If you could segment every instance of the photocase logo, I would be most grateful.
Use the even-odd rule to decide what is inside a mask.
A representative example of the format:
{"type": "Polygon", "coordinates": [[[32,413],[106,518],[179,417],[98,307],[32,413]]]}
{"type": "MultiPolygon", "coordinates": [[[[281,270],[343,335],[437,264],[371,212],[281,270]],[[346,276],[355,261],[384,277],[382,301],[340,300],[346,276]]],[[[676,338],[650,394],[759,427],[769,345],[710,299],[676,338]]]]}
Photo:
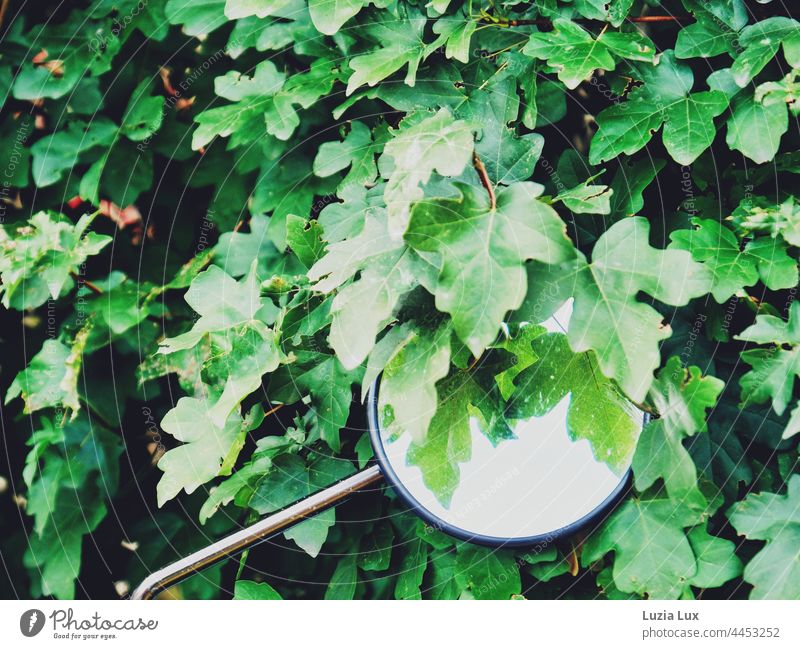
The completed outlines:
{"type": "Polygon", "coordinates": [[[31,637],[35,636],[43,629],[45,622],[45,616],[43,612],[37,609],[31,609],[24,612],[20,619],[20,629],[23,635],[27,637],[31,637]]]}

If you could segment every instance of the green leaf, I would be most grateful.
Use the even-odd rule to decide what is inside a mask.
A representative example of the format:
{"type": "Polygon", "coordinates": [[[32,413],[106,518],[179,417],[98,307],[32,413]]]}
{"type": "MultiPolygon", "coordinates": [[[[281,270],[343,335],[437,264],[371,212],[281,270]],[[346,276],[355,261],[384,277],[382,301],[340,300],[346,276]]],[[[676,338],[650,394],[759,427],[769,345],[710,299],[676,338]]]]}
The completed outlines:
{"type": "Polygon", "coordinates": [[[28,225],[20,227],[11,235],[4,226],[0,225],[0,246],[3,250],[0,265],[2,300],[3,306],[20,310],[39,307],[50,298],[56,299],[68,292],[74,285],[72,274],[77,274],[88,258],[97,254],[111,241],[110,237],[87,231],[94,217],[85,215],[74,225],[59,215],[46,212],[38,212],[28,221],[28,225]]]}
{"type": "Polygon", "coordinates": [[[77,388],[82,358],[81,340],[77,340],[75,345],[70,347],[59,341],[50,339],[44,341],[42,348],[31,360],[28,366],[18,374],[8,389],[5,400],[6,403],[19,396],[25,401],[24,413],[31,413],[44,408],[61,406],[76,411],[80,409],[77,388]]]}
{"type": "Polygon", "coordinates": [[[98,205],[101,197],[106,198],[119,205],[126,206],[133,204],[143,192],[151,187],[153,179],[153,153],[151,149],[144,148],[125,138],[118,138],[104,155],[97,159],[81,179],[78,192],[81,199],[98,205]]]}
{"type": "Polygon", "coordinates": [[[307,72],[296,74],[288,78],[269,60],[263,61],[256,66],[252,76],[233,71],[215,79],[215,94],[236,103],[206,110],[196,116],[194,121],[199,125],[192,136],[192,149],[201,149],[216,137],[236,136],[236,144],[253,142],[267,134],[282,140],[288,140],[300,124],[295,105],[308,109],[322,96],[329,92],[335,78],[336,69],[329,61],[322,59],[314,62],[307,72]]]}
{"type": "Polygon", "coordinates": [[[665,121],[663,136],[664,145],[672,158],[682,165],[692,164],[712,143],[716,134],[713,118],[724,113],[728,107],[728,99],[723,93],[713,90],[706,92],[700,92],[689,95],[683,100],[670,105],[664,113],[665,121]]]}
{"type": "Polygon", "coordinates": [[[619,168],[615,174],[611,184],[612,192],[610,210],[610,218],[616,220],[625,217],[638,215],[644,206],[644,200],[643,193],[665,166],[664,160],[657,159],[636,162],[629,160],[621,163],[619,168]]]}
{"type": "Polygon", "coordinates": [[[692,585],[699,588],[717,588],[742,575],[742,563],[735,553],[736,546],[733,542],[710,535],[704,527],[700,526],[691,529],[688,535],[697,563],[697,571],[691,581],[692,585]]]}
{"type": "MultiPolygon", "coordinates": [[[[486,422],[498,417],[503,419],[502,404],[473,379],[470,375],[458,373],[443,380],[437,385],[438,406],[423,440],[411,442],[407,456],[408,464],[420,467],[424,483],[445,507],[449,507],[452,497],[460,482],[460,463],[468,462],[471,457],[472,443],[470,420],[478,413],[486,422]]],[[[385,391],[382,381],[381,388],[381,401],[386,402],[385,391]]],[[[494,444],[490,430],[483,430],[494,444]]]]}
{"type": "Polygon", "coordinates": [[[156,315],[160,313],[159,309],[148,299],[157,289],[145,283],[137,283],[126,277],[121,273],[112,273],[106,282],[94,283],[103,290],[102,294],[84,298],[87,305],[87,310],[95,315],[94,326],[91,333],[92,343],[103,346],[113,337],[119,336],[142,322],[150,315],[156,315]]]}
{"type": "Polygon", "coordinates": [[[525,261],[531,259],[554,264],[569,259],[573,252],[564,224],[552,208],[538,200],[542,187],[533,183],[518,183],[498,191],[494,206],[483,189],[458,183],[459,195],[453,198],[432,199],[415,205],[405,238],[409,245],[421,252],[436,252],[442,256],[442,267],[435,290],[437,309],[451,314],[455,331],[477,358],[495,339],[507,312],[519,308],[527,291],[525,261]]]}
{"type": "Polygon", "coordinates": [[[665,52],[661,57],[658,65],[644,74],[644,85],[631,92],[629,101],[604,109],[597,117],[599,128],[592,140],[590,152],[590,162],[595,165],[624,153],[631,155],[646,146],[656,131],[664,124],[663,140],[666,148],[672,158],[681,165],[688,165],[694,162],[712,143],[716,134],[714,119],[728,109],[728,100],[724,93],[714,90],[689,94],[695,80],[689,67],[676,62],[673,52],[665,52]]]}
{"type": "Polygon", "coordinates": [[[315,27],[322,33],[328,35],[336,34],[346,22],[357,14],[370,0],[309,0],[308,6],[310,15],[315,27]]]}
{"type": "Polygon", "coordinates": [[[700,367],[683,368],[680,358],[673,356],[659,373],[650,390],[650,396],[662,418],[649,422],[642,432],[633,460],[636,489],[643,493],[661,477],[671,500],[702,512],[708,505],[708,501],[698,488],[695,464],[683,444],[684,438],[706,430],[706,409],[713,408],[724,387],[724,382],[714,377],[702,377],[700,367]]]}
{"type": "Polygon", "coordinates": [[[165,15],[170,24],[177,25],[182,25],[182,31],[189,36],[196,36],[210,33],[225,24],[226,20],[225,12],[226,0],[167,0],[165,7],[165,15]]]}
{"type": "Polygon", "coordinates": [[[427,567],[429,548],[421,539],[414,539],[409,542],[406,554],[400,566],[394,593],[396,599],[403,600],[421,599],[420,587],[427,567]]]}
{"type": "Polygon", "coordinates": [[[391,319],[402,297],[430,272],[411,250],[388,234],[386,213],[381,210],[365,216],[363,228],[359,234],[328,246],[326,255],[308,271],[309,279],[316,282],[314,289],[328,293],[339,289],[331,305],[332,322],[328,339],[345,369],[354,369],[363,362],[371,350],[380,331],[391,319]],[[343,287],[344,283],[360,272],[359,278],[343,287]]]}
{"type": "MultiPolygon", "coordinates": [[[[244,276],[249,272],[254,261],[257,263],[256,272],[259,277],[268,277],[279,265],[282,257],[267,234],[269,219],[263,215],[254,215],[250,221],[249,232],[239,231],[222,233],[216,246],[206,256],[205,263],[185,274],[188,281],[184,281],[180,287],[173,284],[172,288],[187,288],[196,275],[212,260],[228,274],[237,278],[244,276]]],[[[297,263],[297,272],[302,274],[303,268],[297,263]]],[[[286,263],[285,256],[282,261],[286,263]]],[[[199,261],[202,257],[196,257],[199,261]]]]}
{"type": "MultiPolygon", "coordinates": [[[[793,390],[795,378],[800,375],[800,304],[791,302],[788,321],[772,315],[758,315],[755,323],[735,337],[740,340],[771,345],[771,347],[742,351],[742,359],[752,366],[752,370],[743,375],[740,380],[743,403],[763,403],[771,399],[773,409],[778,415],[782,415],[793,398],[793,390]]],[[[797,407],[783,433],[784,439],[800,432],[800,422],[795,415],[797,407]]]]}
{"type": "Polygon", "coordinates": [[[407,322],[388,328],[385,334],[375,345],[369,355],[362,382],[361,399],[363,403],[366,399],[367,393],[375,380],[395,354],[396,350],[410,341],[414,326],[414,322],[407,322]]]}
{"type": "Polygon", "coordinates": [[[553,31],[534,33],[523,49],[523,53],[532,57],[547,60],[550,66],[556,68],[560,80],[570,89],[574,89],[597,69],[613,70],[615,66],[614,58],[604,45],[592,38],[591,34],[575,23],[562,19],[556,19],[553,23],[553,31]]]}
{"type": "Polygon", "coordinates": [[[359,279],[340,290],[334,299],[331,308],[333,319],[330,332],[329,342],[346,368],[352,369],[361,364],[371,350],[378,333],[391,319],[401,296],[414,286],[414,254],[406,249],[399,249],[396,254],[383,256],[362,273],[359,279]]]}
{"type": "Polygon", "coordinates": [[[158,466],[164,473],[157,486],[158,506],[162,506],[177,495],[183,489],[188,494],[220,474],[225,459],[237,444],[241,434],[247,430],[245,421],[238,412],[233,412],[221,426],[217,426],[208,415],[210,406],[206,401],[191,397],[182,397],[171,411],[167,413],[161,423],[161,428],[183,444],[166,452],[158,462],[158,466]]]}
{"type": "Polygon", "coordinates": [[[600,373],[595,353],[589,352],[575,354],[570,348],[565,334],[549,333],[534,339],[531,344],[539,360],[521,372],[517,378],[518,388],[507,405],[506,415],[513,419],[525,419],[544,416],[559,404],[566,396],[570,394],[567,418],[567,431],[572,440],[588,439],[596,459],[607,464],[614,471],[621,475],[629,466],[642,425],[643,414],[637,407],[630,403],[615,384],[600,373]]]}
{"type": "Polygon", "coordinates": [[[434,171],[444,176],[457,176],[463,171],[471,158],[474,144],[471,128],[467,122],[453,119],[448,109],[441,109],[434,115],[421,121],[415,120],[407,127],[405,121],[385,146],[381,160],[383,172],[387,164],[386,159],[390,159],[391,173],[383,173],[387,180],[384,195],[389,217],[389,231],[392,237],[399,238],[407,229],[411,204],[423,198],[424,193],[419,184],[426,185],[434,171]]]}
{"type": "Polygon", "coordinates": [[[642,431],[633,461],[636,489],[643,492],[661,478],[668,495],[675,503],[679,502],[692,509],[702,511],[708,506],[708,501],[698,487],[698,479],[696,467],[691,456],[682,443],[682,438],[660,420],[656,420],[648,423],[642,431]]]}
{"type": "Polygon", "coordinates": [[[575,300],[568,333],[571,348],[576,352],[595,350],[603,374],[615,380],[629,397],[638,403],[644,399],[652,381],[652,373],[660,364],[658,342],[670,336],[670,328],[664,325],[662,316],[652,307],[636,299],[637,292],[644,292],[665,304],[680,306],[687,304],[690,299],[707,293],[711,285],[711,274],[704,266],[692,260],[688,252],[670,249],[660,250],[649,245],[649,223],[644,218],[634,217],[617,222],[602,235],[595,245],[590,263],[579,251],[573,260],[557,265],[534,264],[529,267],[529,285],[535,286],[550,282],[550,307],[541,313],[542,305],[530,294],[520,314],[533,314],[535,320],[542,321],[572,295],[575,300]]]}
{"type": "Polygon", "coordinates": [[[737,55],[731,70],[732,75],[737,85],[741,88],[745,88],[773,58],[778,51],[783,40],[788,37],[795,35],[800,27],[800,23],[793,19],[782,16],[775,16],[745,27],[738,36],[738,47],[742,49],[737,55]]]}
{"type": "Polygon", "coordinates": [[[330,243],[337,243],[345,239],[353,237],[363,230],[366,214],[380,212],[383,208],[373,204],[374,191],[369,192],[363,187],[351,185],[347,185],[337,192],[342,203],[332,203],[326,206],[320,213],[318,218],[323,227],[326,240],[330,243]]]}
{"type": "Polygon", "coordinates": [[[766,541],[765,545],[749,562],[744,569],[744,580],[754,586],[750,595],[751,599],[800,599],[800,476],[794,475],[789,480],[786,494],[765,493],[751,494],[731,508],[727,514],[734,528],[749,539],[766,541]]]}
{"type": "Polygon", "coordinates": [[[339,186],[339,190],[351,184],[367,185],[373,182],[377,175],[377,167],[375,163],[375,155],[377,147],[373,142],[372,135],[369,129],[363,122],[357,121],[352,123],[350,131],[342,142],[326,142],[321,145],[314,160],[313,166],[314,174],[324,178],[350,167],[349,171],[339,186]]]}
{"type": "Polygon", "coordinates": [[[747,8],[743,0],[714,0],[710,2],[703,0],[682,0],[682,4],[700,22],[707,24],[713,23],[722,25],[735,31],[739,31],[747,24],[749,16],[747,8]]]}
{"type": "Polygon", "coordinates": [[[510,185],[514,183],[529,180],[533,172],[534,167],[541,154],[544,144],[544,138],[535,132],[521,136],[517,136],[514,130],[501,125],[496,126],[492,125],[488,128],[484,128],[481,138],[475,146],[475,151],[485,165],[490,178],[497,184],[510,185]]]}
{"type": "Polygon", "coordinates": [[[239,404],[249,395],[261,387],[263,375],[275,370],[281,360],[276,334],[262,323],[254,322],[226,331],[224,335],[218,334],[211,337],[211,356],[203,364],[203,378],[209,384],[216,387],[221,386],[221,393],[215,403],[208,410],[207,416],[218,426],[222,427],[231,413],[238,409],[239,404]]]}
{"type": "Polygon", "coordinates": [[[285,532],[284,535],[288,540],[292,540],[311,557],[317,557],[328,536],[329,529],[335,525],[336,521],[335,507],[314,516],[295,525],[285,532]]]}
{"type": "Polygon", "coordinates": [[[358,565],[361,569],[371,571],[380,571],[388,569],[390,565],[394,539],[394,535],[390,526],[387,522],[378,525],[374,531],[362,539],[358,559],[358,565]]]}
{"type": "Polygon", "coordinates": [[[301,217],[289,214],[286,221],[287,243],[298,258],[308,268],[313,266],[323,254],[324,246],[323,238],[324,232],[317,220],[311,221],[301,217]]]}
{"type": "Polygon", "coordinates": [[[668,430],[682,437],[689,436],[706,431],[706,410],[714,407],[718,397],[725,387],[724,381],[712,376],[702,376],[701,369],[695,366],[683,367],[680,358],[672,356],[659,373],[650,390],[650,396],[660,416],[668,430]]]}
{"type": "Polygon", "coordinates": [[[31,147],[33,179],[38,187],[46,187],[54,184],[61,180],[65,172],[70,171],[79,164],[82,155],[96,147],[109,147],[113,141],[117,130],[115,125],[107,119],[100,117],[87,124],[77,121],[69,122],[66,129],[40,139],[31,147]]]}
{"type": "MultiPolygon", "coordinates": [[[[767,233],[773,238],[780,236],[788,243],[794,246],[800,246],[800,208],[794,196],[790,196],[781,203],[759,198],[752,200],[743,200],[734,212],[732,218],[735,224],[746,231],[761,232],[767,233]]],[[[776,247],[780,250],[780,245],[776,243],[776,247]]]]}
{"type": "Polygon", "coordinates": [[[165,354],[193,348],[207,335],[223,338],[230,329],[246,325],[252,325],[258,327],[266,322],[272,322],[277,309],[269,300],[260,296],[260,285],[255,273],[255,262],[247,276],[238,282],[217,266],[213,265],[195,277],[184,297],[185,301],[200,315],[189,332],[160,341],[159,352],[165,354]]]}
{"type": "Polygon", "coordinates": [[[676,58],[684,59],[701,57],[708,58],[725,53],[733,53],[737,35],[735,31],[727,27],[724,23],[716,21],[698,22],[683,27],[678,34],[675,46],[675,54],[676,58]]]}
{"type": "Polygon", "coordinates": [[[516,389],[515,380],[519,374],[539,360],[539,356],[532,346],[532,342],[546,332],[545,328],[535,324],[522,325],[514,336],[504,339],[494,347],[503,349],[513,355],[513,365],[495,376],[496,381],[504,400],[508,400],[513,394],[516,389]]]}
{"type": "Polygon", "coordinates": [[[152,84],[151,79],[146,79],[136,88],[132,94],[122,120],[120,132],[133,142],[140,142],[152,136],[161,126],[164,115],[164,98],[159,96],[150,96],[149,89],[152,84]]]}
{"type": "Polygon", "coordinates": [[[456,580],[463,588],[468,589],[475,598],[481,600],[507,600],[513,596],[521,593],[521,583],[519,573],[519,566],[513,554],[506,550],[490,549],[472,545],[463,544],[458,547],[456,580]]]}
{"type": "MultiPolygon", "coordinates": [[[[78,93],[86,87],[85,82],[94,76],[99,76],[111,69],[113,60],[132,30],[119,30],[115,33],[113,24],[106,20],[96,20],[75,9],[65,20],[57,19],[38,24],[31,24],[31,29],[23,35],[21,22],[7,36],[9,42],[13,42],[20,52],[13,54],[18,71],[14,75],[10,93],[18,100],[35,102],[46,99],[63,99],[79,88],[78,93]],[[41,51],[39,58],[33,55],[41,51]],[[69,36],[65,41],[65,34],[69,36]]],[[[66,101],[78,103],[70,96],[66,101]]]]}
{"type": "Polygon", "coordinates": [[[697,516],[681,504],[664,498],[635,498],[625,501],[611,516],[599,531],[584,544],[581,560],[584,566],[588,566],[610,552],[615,552],[612,574],[614,583],[622,592],[634,593],[654,599],[678,599],[698,572],[696,558],[685,532],[684,528],[699,522],[697,516]]]}
{"type": "Polygon", "coordinates": [[[568,209],[577,214],[609,214],[611,210],[611,200],[614,190],[606,185],[594,185],[587,182],[559,193],[554,200],[562,202],[568,209]]]}
{"type": "Polygon", "coordinates": [[[448,375],[450,362],[450,339],[451,331],[449,323],[443,323],[437,329],[421,328],[411,332],[394,350],[387,363],[382,375],[380,392],[382,424],[389,430],[410,434],[413,441],[419,443],[425,440],[429,425],[437,409],[437,395],[436,382],[448,375]]]}
{"type": "MultiPolygon", "coordinates": [[[[633,4],[633,0],[574,0],[575,9],[582,16],[588,19],[608,22],[617,27],[621,25],[625,20],[633,4]]],[[[551,2],[551,8],[548,8],[548,13],[554,11],[555,2],[551,2]]],[[[544,2],[538,2],[539,5],[547,5],[547,0],[544,2]]]]}
{"type": "Polygon", "coordinates": [[[324,598],[327,600],[349,600],[353,599],[358,581],[358,572],[356,562],[356,556],[353,553],[340,559],[328,585],[324,598]]]}
{"type": "Polygon", "coordinates": [[[427,19],[415,13],[410,17],[397,18],[383,11],[378,19],[362,28],[363,34],[371,40],[382,45],[373,51],[350,58],[349,65],[353,72],[348,80],[346,94],[350,95],[363,84],[374,86],[395,72],[407,66],[405,82],[408,86],[414,87],[419,65],[447,39],[441,36],[426,46],[422,38],[427,19]]]}
{"type": "Polygon", "coordinates": [[[231,476],[210,490],[208,497],[201,507],[198,517],[201,525],[205,525],[208,520],[223,506],[228,504],[242,492],[246,490],[253,491],[259,479],[268,472],[272,465],[271,457],[256,452],[251,460],[244,465],[231,476]]]}
{"type": "Polygon", "coordinates": [[[754,97],[747,97],[737,101],[734,105],[732,114],[727,123],[727,144],[731,149],[740,151],[744,155],[757,163],[765,163],[773,159],[778,151],[783,134],[787,131],[789,126],[788,113],[785,105],[777,104],[766,105],[755,101],[754,97]]]}
{"type": "Polygon", "coordinates": [[[779,81],[765,82],[756,87],[754,98],[756,102],[766,105],[785,105],[789,110],[792,116],[796,116],[800,110],[800,105],[797,101],[798,91],[800,88],[800,83],[798,83],[798,75],[800,71],[796,70],[779,81]]]}
{"type": "Polygon", "coordinates": [[[281,600],[282,598],[276,590],[268,584],[263,582],[258,583],[253,581],[239,579],[235,582],[234,589],[234,600],[281,600]]]}
{"type": "Polygon", "coordinates": [[[24,561],[36,583],[41,585],[41,595],[68,599],[75,598],[75,582],[80,573],[83,537],[94,532],[107,513],[107,503],[116,493],[118,478],[118,459],[122,451],[118,436],[94,424],[83,415],[55,429],[52,424],[40,431],[36,431],[32,440],[36,446],[27,459],[31,462],[26,480],[30,487],[27,496],[27,514],[34,518],[33,530],[29,536],[24,561]]]}
{"type": "Polygon", "coordinates": [[[477,21],[465,13],[463,14],[444,17],[436,22],[433,27],[433,33],[446,37],[444,53],[447,59],[454,59],[463,63],[468,63],[470,56],[470,45],[472,37],[479,26],[477,21]]]}
{"type": "Polygon", "coordinates": [[[318,416],[322,439],[334,450],[338,451],[340,447],[340,429],[344,427],[349,415],[352,398],[352,384],[360,379],[359,373],[345,370],[335,356],[313,352],[304,351],[296,353],[296,362],[284,365],[272,375],[268,391],[271,399],[278,403],[293,403],[310,394],[312,407],[318,416]]]}
{"type": "Polygon", "coordinates": [[[713,274],[711,292],[718,303],[722,304],[745,287],[752,286],[761,280],[772,291],[796,286],[798,282],[797,262],[788,256],[786,244],[762,238],[749,241],[742,250],[735,234],[715,220],[695,217],[690,220],[697,228],[692,230],[679,230],[671,233],[672,248],[688,250],[695,261],[702,262],[713,274]]]}
{"type": "Polygon", "coordinates": [[[553,31],[534,33],[523,49],[523,53],[534,58],[547,60],[548,64],[556,69],[560,80],[570,89],[574,89],[596,70],[614,70],[615,64],[613,54],[633,60],[654,62],[656,53],[655,45],[645,36],[637,32],[624,33],[604,32],[596,39],[587,31],[575,23],[568,20],[558,18],[553,21],[553,31]]]}
{"type": "Polygon", "coordinates": [[[225,0],[224,12],[226,17],[231,20],[244,18],[255,15],[259,18],[264,18],[268,16],[275,15],[284,7],[291,2],[289,0],[225,0]]]}
{"type": "Polygon", "coordinates": [[[218,96],[236,103],[203,111],[194,119],[199,125],[192,138],[192,149],[198,149],[206,145],[216,136],[226,137],[236,132],[250,129],[265,132],[264,114],[268,108],[271,98],[282,89],[286,79],[285,74],[279,71],[273,62],[266,60],[256,66],[251,77],[232,70],[222,77],[217,77],[214,82],[215,92],[218,96]]]}

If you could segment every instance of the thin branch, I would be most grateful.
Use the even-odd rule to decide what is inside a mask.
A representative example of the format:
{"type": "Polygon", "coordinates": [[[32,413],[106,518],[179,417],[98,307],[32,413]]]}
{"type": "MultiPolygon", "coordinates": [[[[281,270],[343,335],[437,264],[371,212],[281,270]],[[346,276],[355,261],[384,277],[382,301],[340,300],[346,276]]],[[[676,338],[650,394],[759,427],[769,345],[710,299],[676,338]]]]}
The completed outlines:
{"type": "Polygon", "coordinates": [[[490,209],[493,210],[496,208],[496,198],[493,186],[487,172],[485,166],[476,152],[473,152],[473,165],[477,172],[482,183],[488,194],[490,202],[490,209]]]}
{"type": "Polygon", "coordinates": [[[285,404],[278,404],[266,412],[264,413],[264,417],[271,416],[269,415],[273,414],[282,408],[285,404]]]}
{"type": "MultiPolygon", "coordinates": [[[[542,26],[552,26],[552,20],[548,19],[513,19],[499,18],[485,13],[480,16],[480,20],[496,26],[509,27],[525,26],[529,25],[542,26]]],[[[656,15],[652,16],[642,16],[627,18],[625,22],[636,23],[680,23],[686,21],[692,20],[692,16],[673,16],[656,15]]],[[[574,18],[572,22],[585,23],[595,23],[599,21],[593,19],[581,18],[574,18]]]]}
{"type": "Polygon", "coordinates": [[[98,295],[102,295],[104,291],[88,280],[84,279],[74,272],[70,272],[70,274],[77,283],[85,286],[92,292],[98,295]]]}
{"type": "Polygon", "coordinates": [[[2,3],[0,5],[0,27],[1,29],[4,22],[4,20],[9,4],[9,0],[2,0],[2,3]]]}
{"type": "Polygon", "coordinates": [[[670,22],[682,22],[692,20],[693,16],[671,16],[656,15],[652,16],[643,16],[628,18],[626,20],[627,22],[638,23],[647,23],[670,22]]]}

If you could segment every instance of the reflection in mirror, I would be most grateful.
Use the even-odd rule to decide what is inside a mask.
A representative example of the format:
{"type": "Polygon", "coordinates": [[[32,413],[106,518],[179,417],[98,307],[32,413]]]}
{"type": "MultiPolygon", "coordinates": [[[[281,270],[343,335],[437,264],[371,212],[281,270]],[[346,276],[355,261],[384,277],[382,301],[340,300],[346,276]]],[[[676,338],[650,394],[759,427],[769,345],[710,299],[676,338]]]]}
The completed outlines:
{"type": "Polygon", "coordinates": [[[644,421],[641,411],[630,403],[612,381],[601,375],[593,352],[574,354],[568,345],[565,333],[571,310],[570,301],[543,325],[525,324],[508,331],[509,336],[472,368],[454,371],[437,383],[438,407],[422,440],[399,428],[391,410],[377,396],[383,463],[413,506],[427,510],[428,516],[471,535],[513,539],[546,535],[589,516],[622,486],[644,421]]]}

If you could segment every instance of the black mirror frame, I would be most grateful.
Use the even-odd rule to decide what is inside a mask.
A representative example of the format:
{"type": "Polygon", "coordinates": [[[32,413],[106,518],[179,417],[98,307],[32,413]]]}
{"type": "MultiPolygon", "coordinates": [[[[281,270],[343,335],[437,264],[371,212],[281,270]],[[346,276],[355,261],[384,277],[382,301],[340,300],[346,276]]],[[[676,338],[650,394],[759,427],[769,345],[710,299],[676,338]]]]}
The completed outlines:
{"type": "MultiPolygon", "coordinates": [[[[566,540],[580,532],[598,527],[622,500],[629,494],[632,482],[632,471],[629,467],[617,486],[608,497],[593,510],[573,523],[544,534],[522,537],[497,537],[473,533],[448,523],[432,513],[415,498],[399,479],[387,457],[380,433],[378,408],[380,376],[378,376],[370,387],[367,399],[367,414],[370,438],[376,460],[387,483],[410,509],[417,516],[433,529],[442,532],[460,540],[494,548],[535,548],[566,540]]],[[[647,413],[643,413],[643,427],[650,419],[647,413]]]]}

